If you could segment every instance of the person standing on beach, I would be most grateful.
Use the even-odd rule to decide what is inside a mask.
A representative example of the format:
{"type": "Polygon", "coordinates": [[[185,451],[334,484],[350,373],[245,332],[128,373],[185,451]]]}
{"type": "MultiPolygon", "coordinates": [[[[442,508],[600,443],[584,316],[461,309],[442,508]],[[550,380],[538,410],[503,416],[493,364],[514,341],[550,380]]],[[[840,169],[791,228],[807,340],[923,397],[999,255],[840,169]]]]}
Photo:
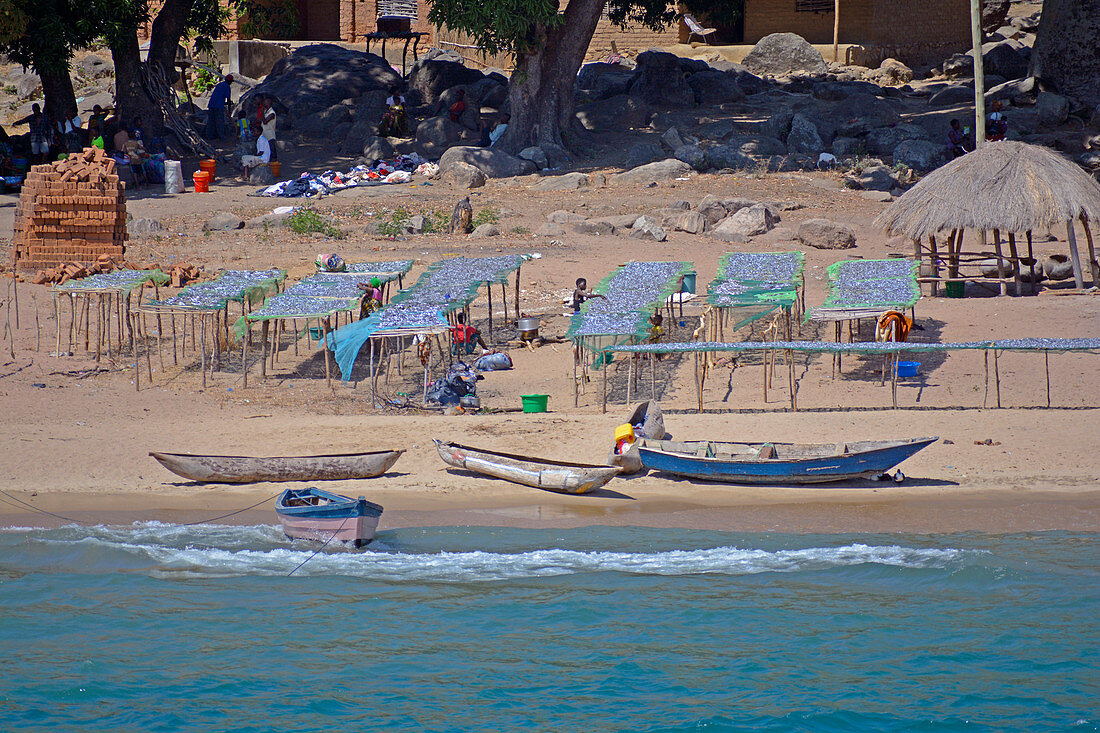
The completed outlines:
{"type": "Polygon", "coordinates": [[[270,161],[278,161],[276,141],[276,120],[277,116],[272,104],[271,96],[261,95],[258,115],[261,126],[261,136],[267,140],[270,151],[270,161]]]}
{"type": "Polygon", "coordinates": [[[208,117],[207,122],[206,135],[209,139],[216,140],[222,139],[226,132],[225,114],[231,95],[231,86],[234,76],[230,73],[214,87],[207,107],[208,117]]]}
{"type": "Polygon", "coordinates": [[[606,296],[587,289],[587,282],[585,278],[581,277],[576,280],[575,284],[576,286],[572,296],[572,305],[574,314],[579,313],[581,305],[586,301],[592,298],[601,298],[606,300],[606,296]]]}
{"type": "Polygon", "coordinates": [[[30,130],[29,134],[32,160],[33,165],[47,161],[49,157],[50,144],[52,137],[52,128],[48,117],[42,112],[39,104],[35,102],[32,106],[32,114],[26,119],[30,130]]]}

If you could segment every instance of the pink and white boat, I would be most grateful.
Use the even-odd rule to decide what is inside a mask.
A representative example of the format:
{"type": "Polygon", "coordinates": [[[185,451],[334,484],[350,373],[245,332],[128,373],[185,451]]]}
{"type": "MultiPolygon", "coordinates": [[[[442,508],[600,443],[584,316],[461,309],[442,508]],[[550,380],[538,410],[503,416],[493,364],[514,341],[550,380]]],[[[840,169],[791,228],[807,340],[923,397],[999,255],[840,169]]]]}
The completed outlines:
{"type": "Polygon", "coordinates": [[[310,487],[302,489],[290,489],[282,493],[276,502],[276,510],[284,531],[289,538],[308,539],[326,542],[337,540],[354,543],[357,548],[373,540],[383,507],[368,501],[363,497],[356,499],[315,488],[310,487]]]}

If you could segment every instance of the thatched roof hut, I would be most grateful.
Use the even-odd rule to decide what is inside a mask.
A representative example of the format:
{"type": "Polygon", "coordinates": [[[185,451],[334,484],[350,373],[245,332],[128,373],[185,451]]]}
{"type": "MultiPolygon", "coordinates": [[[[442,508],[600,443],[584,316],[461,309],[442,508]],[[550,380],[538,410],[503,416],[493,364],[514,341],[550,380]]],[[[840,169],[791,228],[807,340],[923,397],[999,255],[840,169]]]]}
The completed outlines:
{"type": "MultiPolygon", "coordinates": [[[[1093,258],[1090,222],[1100,221],[1100,185],[1076,165],[1050,149],[1014,141],[988,142],[932,172],[876,217],[875,224],[891,233],[904,235],[918,242],[942,233],[960,233],[966,229],[988,232],[1010,233],[1052,230],[1056,226],[1069,224],[1068,233],[1073,259],[1078,261],[1072,223],[1081,220],[1090,243],[1090,265],[1093,258]]],[[[1076,271],[1079,288],[1083,285],[1078,264],[1076,271]]]]}

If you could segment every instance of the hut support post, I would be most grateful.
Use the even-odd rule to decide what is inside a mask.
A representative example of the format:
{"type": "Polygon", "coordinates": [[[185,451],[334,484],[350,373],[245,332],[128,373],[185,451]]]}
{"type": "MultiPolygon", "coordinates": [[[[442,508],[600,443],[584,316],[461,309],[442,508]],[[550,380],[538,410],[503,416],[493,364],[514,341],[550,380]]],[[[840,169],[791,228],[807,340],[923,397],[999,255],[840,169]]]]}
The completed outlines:
{"type": "Polygon", "coordinates": [[[262,350],[261,371],[261,379],[266,381],[267,372],[268,346],[269,320],[265,320],[262,322],[261,333],[262,350]]]}
{"type": "Polygon", "coordinates": [[[1014,280],[1015,284],[1015,295],[1018,296],[1021,294],[1021,273],[1019,257],[1015,240],[1015,236],[1013,232],[1008,232],[1008,238],[1010,255],[1011,259],[1015,266],[1014,280]]]}
{"type": "Polygon", "coordinates": [[[517,267],[515,275],[515,305],[516,321],[518,322],[521,316],[520,309],[520,267],[517,267]]]}
{"type": "Polygon", "coordinates": [[[245,316],[245,333],[242,342],[242,366],[243,388],[247,389],[248,385],[248,348],[250,340],[250,324],[245,316]]]}
{"type": "MultiPolygon", "coordinates": [[[[998,229],[994,229],[993,232],[995,255],[997,259],[998,277],[1000,281],[998,288],[999,294],[1004,295],[1007,293],[1007,287],[1004,281],[1005,275],[1000,238],[1000,233],[998,229]]],[[[983,245],[984,243],[984,230],[983,232],[983,245]]]]}
{"type": "Polygon", "coordinates": [[[1079,290],[1084,290],[1084,281],[1072,218],[1067,224],[1067,236],[1076,288],[1079,290]]]}
{"type": "MultiPolygon", "coordinates": [[[[628,354],[628,377],[626,391],[625,405],[628,406],[631,402],[633,395],[633,385],[635,365],[635,354],[628,354]]],[[[698,366],[696,362],[696,371],[698,366]]]]}
{"type": "Polygon", "coordinates": [[[972,45],[974,53],[974,91],[975,113],[975,147],[983,144],[986,138],[984,67],[982,56],[981,0],[970,0],[972,45]]]}
{"type": "Polygon", "coordinates": [[[1093,236],[1086,216],[1083,213],[1080,218],[1086,238],[1088,251],[1089,268],[1092,280],[1093,287],[1100,287],[1100,262],[1097,261],[1094,244],[1093,236]]]}
{"type": "Polygon", "coordinates": [[[332,390],[331,375],[331,354],[328,343],[328,335],[331,329],[330,319],[327,317],[322,321],[323,329],[323,344],[325,363],[326,387],[332,390]]]}
{"type": "Polygon", "coordinates": [[[994,349],[994,367],[995,381],[997,404],[998,408],[1002,408],[1000,391],[999,370],[999,352],[994,349]]]}
{"type": "MultiPolygon", "coordinates": [[[[140,367],[139,344],[139,339],[135,336],[133,343],[134,369],[134,375],[135,391],[140,391],[140,367]]],[[[131,321],[131,334],[139,328],[138,315],[131,313],[129,317],[131,321]]]]}

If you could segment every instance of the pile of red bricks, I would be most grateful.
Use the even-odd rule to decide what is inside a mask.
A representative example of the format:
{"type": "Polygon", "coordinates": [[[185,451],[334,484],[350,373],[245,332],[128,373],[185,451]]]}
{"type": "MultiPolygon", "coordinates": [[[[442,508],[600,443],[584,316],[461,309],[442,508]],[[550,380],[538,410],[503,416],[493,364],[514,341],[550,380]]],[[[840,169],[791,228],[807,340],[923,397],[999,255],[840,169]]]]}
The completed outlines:
{"type": "Polygon", "coordinates": [[[126,228],[125,185],[115,172],[115,163],[99,148],[87,148],[81,153],[70,155],[68,159],[50,164],[33,166],[26,179],[15,215],[12,261],[13,269],[43,269],[72,262],[89,264],[97,262],[102,254],[121,262],[125,252],[126,228]]]}

